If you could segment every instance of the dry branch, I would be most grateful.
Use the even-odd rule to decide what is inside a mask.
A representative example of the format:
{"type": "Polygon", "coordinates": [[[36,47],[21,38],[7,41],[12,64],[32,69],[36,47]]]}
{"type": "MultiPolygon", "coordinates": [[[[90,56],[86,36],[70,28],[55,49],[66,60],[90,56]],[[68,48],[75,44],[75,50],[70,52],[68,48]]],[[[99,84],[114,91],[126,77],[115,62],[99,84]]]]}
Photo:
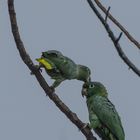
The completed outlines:
{"type": "MultiPolygon", "coordinates": [[[[127,37],[130,41],[134,43],[137,48],[140,49],[140,43],[126,30],[127,29],[123,27],[118,21],[119,20],[116,20],[109,12],[108,17],[109,19],[120,28],[120,29],[127,37]]],[[[106,14],[107,14],[107,10],[102,4],[99,0],[94,0],[98,7],[106,14]]]]}
{"type": "MultiPolygon", "coordinates": [[[[122,59],[128,66],[130,68],[139,76],[140,76],[140,71],[129,59],[125,54],[121,48],[120,44],[119,43],[119,39],[120,41],[121,33],[120,36],[117,38],[116,38],[113,32],[110,27],[104,19],[93,3],[92,0],[87,0],[88,3],[91,8],[96,15],[99,19],[103,25],[112,41],[119,55],[122,59]]],[[[109,16],[109,13],[108,14],[109,16]]]]}
{"type": "Polygon", "coordinates": [[[33,62],[30,57],[27,53],[25,49],[24,45],[21,39],[17,23],[15,10],[14,7],[14,0],[8,0],[8,7],[10,19],[12,31],[13,35],[15,40],[16,46],[19,52],[22,59],[27,66],[35,76],[40,85],[43,89],[45,93],[56,105],[69,119],[74,124],[78,127],[78,128],[85,136],[87,140],[96,140],[92,133],[88,127],[84,128],[83,127],[85,124],[78,118],[76,114],[71,111],[60,99],[51,89],[48,85],[47,83],[39,71],[33,63],[33,62]],[[81,129],[82,128],[84,129],[81,129]]]}

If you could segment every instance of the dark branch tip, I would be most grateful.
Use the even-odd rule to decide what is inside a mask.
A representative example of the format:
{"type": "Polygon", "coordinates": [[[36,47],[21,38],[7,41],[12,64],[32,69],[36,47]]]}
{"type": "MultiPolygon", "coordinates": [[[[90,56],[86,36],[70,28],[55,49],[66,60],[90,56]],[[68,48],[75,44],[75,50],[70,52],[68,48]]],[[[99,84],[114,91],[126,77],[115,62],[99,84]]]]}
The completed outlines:
{"type": "Polygon", "coordinates": [[[115,44],[119,44],[118,43],[120,40],[122,36],[123,32],[121,32],[117,39],[116,38],[115,44]]]}

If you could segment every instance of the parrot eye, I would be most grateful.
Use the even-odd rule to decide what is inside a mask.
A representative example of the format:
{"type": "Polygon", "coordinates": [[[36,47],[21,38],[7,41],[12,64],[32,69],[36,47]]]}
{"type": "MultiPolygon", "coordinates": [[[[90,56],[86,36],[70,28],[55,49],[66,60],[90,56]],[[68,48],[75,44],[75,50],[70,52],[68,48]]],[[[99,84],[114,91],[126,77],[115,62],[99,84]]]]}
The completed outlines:
{"type": "Polygon", "coordinates": [[[90,87],[88,88],[94,88],[95,87],[94,84],[92,84],[88,86],[90,87]]]}

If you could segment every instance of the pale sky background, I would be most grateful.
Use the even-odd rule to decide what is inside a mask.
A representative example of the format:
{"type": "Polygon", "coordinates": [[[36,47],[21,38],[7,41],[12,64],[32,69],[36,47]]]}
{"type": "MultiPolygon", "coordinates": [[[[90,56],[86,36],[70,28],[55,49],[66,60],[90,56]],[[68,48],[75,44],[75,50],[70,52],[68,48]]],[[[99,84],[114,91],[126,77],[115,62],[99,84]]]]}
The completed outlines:
{"type": "MultiPolygon", "coordinates": [[[[124,63],[118,55],[113,45],[103,27],[85,0],[20,0],[15,0],[15,5],[18,23],[20,30],[21,36],[27,51],[36,64],[35,59],[40,56],[42,51],[54,49],[61,51],[65,55],[71,58],[77,63],[87,65],[91,70],[93,80],[102,82],[106,87],[109,93],[109,98],[115,106],[121,117],[126,136],[126,140],[138,140],[140,131],[140,78],[130,70],[128,70],[128,66],[124,63]]],[[[48,97],[45,96],[44,92],[39,85],[34,76],[30,76],[30,71],[22,61],[16,48],[11,32],[7,7],[7,0],[0,0],[0,47],[1,45],[0,58],[1,69],[0,76],[1,89],[0,98],[0,139],[3,140],[70,140],[84,140],[85,138],[81,132],[65,117],[48,97]]],[[[140,12],[139,8],[140,2],[139,0],[127,1],[129,0],[119,0],[115,1],[111,0],[106,0],[102,2],[107,6],[111,6],[111,12],[130,32],[136,39],[140,41],[140,32],[139,28],[140,22],[140,12]]],[[[56,92],[63,101],[69,106],[71,110],[75,112],[83,122],[88,122],[88,114],[85,99],[82,98],[81,91],[82,82],[74,80],[63,82],[56,90],[56,92]]],[[[129,42],[123,35],[120,41],[123,49],[134,63],[140,68],[140,51],[129,42]]],[[[43,74],[49,84],[53,82],[47,74],[44,71],[43,74]]],[[[117,36],[119,35],[120,31],[112,26],[117,36]]]]}

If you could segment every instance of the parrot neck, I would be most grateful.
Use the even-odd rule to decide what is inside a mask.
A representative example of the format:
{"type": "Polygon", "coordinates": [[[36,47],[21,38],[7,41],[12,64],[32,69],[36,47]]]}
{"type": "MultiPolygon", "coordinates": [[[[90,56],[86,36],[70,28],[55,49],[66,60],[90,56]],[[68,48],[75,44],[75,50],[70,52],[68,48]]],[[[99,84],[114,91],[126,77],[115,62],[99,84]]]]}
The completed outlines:
{"type": "Polygon", "coordinates": [[[89,91],[87,97],[88,98],[98,95],[97,96],[107,97],[108,95],[107,91],[102,89],[97,89],[93,91],[89,91]]]}
{"type": "Polygon", "coordinates": [[[77,79],[82,81],[86,82],[90,80],[90,72],[89,68],[81,65],[78,65],[77,68],[77,79]]]}

